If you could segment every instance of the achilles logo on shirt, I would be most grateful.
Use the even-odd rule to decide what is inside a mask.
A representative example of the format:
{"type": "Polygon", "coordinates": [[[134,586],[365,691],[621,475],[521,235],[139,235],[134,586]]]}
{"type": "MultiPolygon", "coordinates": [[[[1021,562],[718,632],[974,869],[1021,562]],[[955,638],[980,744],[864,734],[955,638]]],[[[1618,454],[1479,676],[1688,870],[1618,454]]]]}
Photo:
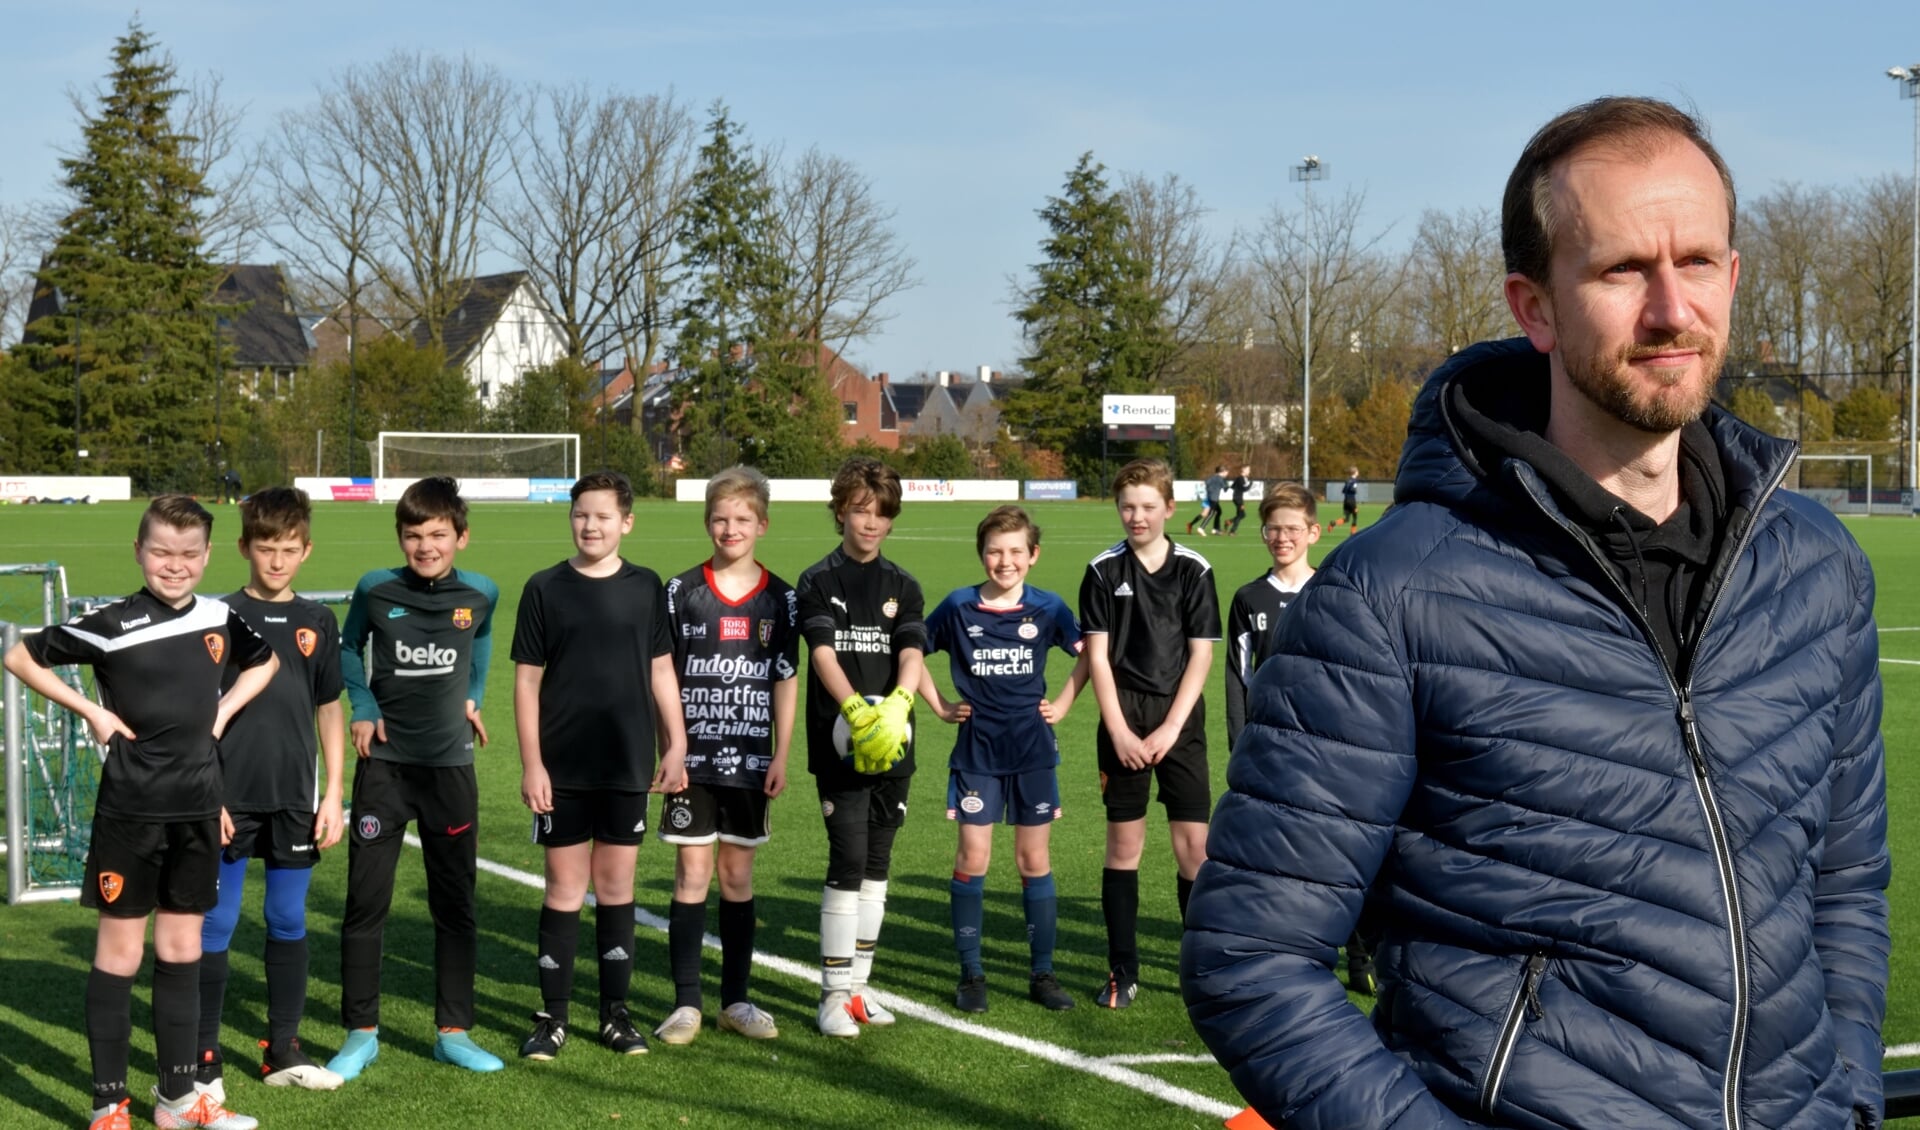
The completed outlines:
{"type": "Polygon", "coordinates": [[[217,664],[222,662],[224,655],[226,642],[224,637],[216,632],[210,632],[203,635],[203,640],[213,662],[217,664]]]}
{"type": "Polygon", "coordinates": [[[101,895],[109,904],[115,902],[124,889],[124,879],[118,872],[104,871],[98,876],[98,883],[101,895]]]}
{"type": "Polygon", "coordinates": [[[451,673],[458,658],[458,650],[429,643],[411,647],[401,640],[394,640],[396,662],[402,666],[396,668],[394,674],[409,677],[451,673]]]}
{"type": "Polygon", "coordinates": [[[311,657],[317,645],[318,639],[318,633],[310,628],[301,628],[296,630],[295,636],[296,646],[303,656],[311,657]]]}
{"type": "Polygon", "coordinates": [[[750,617],[720,617],[720,639],[724,641],[739,640],[744,641],[750,638],[750,617]]]}

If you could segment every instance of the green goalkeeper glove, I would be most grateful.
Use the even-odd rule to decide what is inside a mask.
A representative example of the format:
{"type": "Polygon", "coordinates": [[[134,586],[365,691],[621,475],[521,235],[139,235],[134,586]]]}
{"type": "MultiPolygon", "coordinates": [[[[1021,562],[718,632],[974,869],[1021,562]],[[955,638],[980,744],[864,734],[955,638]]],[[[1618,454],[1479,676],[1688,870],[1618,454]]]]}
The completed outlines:
{"type": "Polygon", "coordinates": [[[903,757],[910,734],[910,713],[915,700],[913,693],[905,688],[897,688],[875,708],[876,718],[866,729],[853,731],[850,745],[853,752],[856,772],[875,774],[887,771],[903,757]]]}
{"type": "Polygon", "coordinates": [[[868,702],[863,695],[856,693],[851,695],[840,704],[839,711],[848,724],[851,744],[851,736],[856,735],[875,721],[878,715],[878,705],[868,702]]]}

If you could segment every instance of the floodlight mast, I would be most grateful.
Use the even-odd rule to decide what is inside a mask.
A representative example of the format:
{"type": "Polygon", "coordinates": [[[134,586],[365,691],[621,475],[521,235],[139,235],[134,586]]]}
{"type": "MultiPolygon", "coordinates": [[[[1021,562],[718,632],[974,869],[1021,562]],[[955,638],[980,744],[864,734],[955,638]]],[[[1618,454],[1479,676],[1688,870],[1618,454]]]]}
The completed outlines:
{"type": "Polygon", "coordinates": [[[1910,238],[1913,254],[1911,294],[1909,357],[1909,402],[1905,457],[1911,508],[1920,513],[1920,438],[1920,62],[1910,65],[1889,68],[1886,74],[1900,84],[1900,96],[1914,103],[1913,225],[1910,238]]]}
{"type": "MultiPolygon", "coordinates": [[[[1311,368],[1312,347],[1311,336],[1312,316],[1313,264],[1309,263],[1304,281],[1302,344],[1303,352],[1303,394],[1301,430],[1302,446],[1301,486],[1312,492],[1310,468],[1311,368]]],[[[1310,255],[1313,250],[1313,217],[1311,207],[1311,183],[1326,179],[1331,169],[1315,155],[1309,154],[1302,159],[1302,164],[1290,167],[1290,180],[1302,183],[1307,242],[1310,255]]]]}

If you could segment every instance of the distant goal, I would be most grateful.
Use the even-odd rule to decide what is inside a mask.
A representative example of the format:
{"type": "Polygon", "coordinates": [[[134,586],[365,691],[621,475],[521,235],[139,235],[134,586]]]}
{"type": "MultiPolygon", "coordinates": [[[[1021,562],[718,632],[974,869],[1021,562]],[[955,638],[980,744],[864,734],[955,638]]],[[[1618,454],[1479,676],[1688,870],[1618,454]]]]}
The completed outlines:
{"type": "Polygon", "coordinates": [[[459,479],[545,478],[575,480],[580,476],[581,443],[579,434],[380,432],[373,445],[375,476],[380,479],[413,479],[445,474],[459,479]]]}
{"type": "Polygon", "coordinates": [[[1871,516],[1874,512],[1872,456],[1864,454],[1801,454],[1796,457],[1797,492],[1822,503],[1835,513],[1871,516]]]}

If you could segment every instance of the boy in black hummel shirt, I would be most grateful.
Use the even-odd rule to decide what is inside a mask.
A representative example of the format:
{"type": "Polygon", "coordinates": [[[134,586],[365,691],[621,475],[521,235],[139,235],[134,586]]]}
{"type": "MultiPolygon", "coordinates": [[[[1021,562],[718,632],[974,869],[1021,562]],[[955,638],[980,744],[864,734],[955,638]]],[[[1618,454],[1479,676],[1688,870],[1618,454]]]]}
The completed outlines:
{"type": "Polygon", "coordinates": [[[1090,561],[1080,589],[1080,615],[1101,722],[1096,732],[1096,750],[1108,823],[1101,899],[1108,935],[1110,976],[1096,998],[1101,1008],[1129,1007],[1138,987],[1138,879],[1150,785],[1157,776],[1178,870],[1177,891],[1182,916],[1205,849],[1211,803],[1202,693],[1222,624],[1210,565],[1199,553],[1171,541],[1164,528],[1174,509],[1171,470],[1158,460],[1140,459],[1123,466],[1112,487],[1126,538],[1090,561]]]}
{"type": "Polygon", "coordinates": [[[599,955],[599,1033],[602,1044],[620,1054],[644,1054],[648,1045],[627,1014],[635,927],[633,885],[638,846],[644,836],[649,788],[660,791],[684,786],[686,749],[664,591],[658,575],[620,557],[621,538],[632,529],[632,487],[624,474],[602,470],[581,477],[572,487],[570,518],[576,555],[529,578],[522,593],[513,642],[515,715],[522,760],[522,799],[533,813],[533,841],[546,849],[546,884],[538,931],[538,975],[543,1003],[520,1055],[550,1061],[567,1040],[577,937],[589,880],[596,895],[596,951],[599,955]],[[656,729],[666,738],[655,773],[656,729]]]}
{"type": "Polygon", "coordinates": [[[783,791],[797,699],[798,639],[796,593],[755,560],[755,545],[767,530],[770,487],[764,475],[750,467],[733,467],[708,480],[705,519],[713,547],[711,559],[670,580],[667,591],[680,689],[688,721],[687,787],[664,798],[661,839],[677,846],[674,893],[669,912],[669,942],[676,1006],[655,1032],[667,1044],[691,1043],[702,1025],[701,952],[717,842],[722,960],[720,1027],[757,1040],[778,1036],[774,1019],[747,999],[757,915],[752,882],[756,851],[770,836],[769,803],[783,791]]]}
{"type": "Polygon", "coordinates": [[[1272,567],[1237,590],[1230,605],[1227,626],[1229,650],[1226,678],[1226,700],[1230,752],[1246,724],[1248,684],[1259,666],[1272,654],[1274,635],[1281,615],[1314,572],[1308,558],[1309,549],[1320,539],[1316,502],[1308,491],[1294,482],[1277,484],[1259,504],[1260,534],[1272,558],[1272,567]]]}
{"type": "Polygon", "coordinates": [[[225,602],[193,595],[208,560],[213,516],[190,497],[169,494],[155,498],[142,518],[134,547],[145,585],[139,592],[32,636],[6,653],[4,666],[34,692],[85,719],[96,741],[105,748],[80,904],[100,912],[95,954],[86,989],[86,1029],[93,1071],[92,1130],[127,1130],[130,1122],[126,1077],[130,1043],[132,984],[144,954],[147,919],[154,916],[153,1019],[157,1068],[155,1123],[162,1127],[218,1125],[226,1130],[254,1130],[256,1120],[232,1113],[194,1077],[202,916],[215,906],[219,851],[229,829],[222,805],[218,740],[236,713],[265,688],[278,667],[270,646],[225,602]],[[101,701],[97,704],[69,686],[51,668],[67,663],[93,666],[101,701]],[[241,673],[224,695],[220,689],[229,666],[241,673]]]}
{"type": "Polygon", "coordinates": [[[796,585],[801,630],[810,651],[807,709],[808,769],[815,777],[829,840],[829,862],[821,912],[822,999],[817,1022],[823,1035],[857,1037],[862,1024],[888,1025],[894,1018],[866,989],[884,912],[893,841],[905,819],[908,788],[914,764],[910,714],[923,667],[926,642],[923,592],[913,577],[879,553],[900,509],[901,487],[898,474],[875,459],[858,457],[845,462],[832,481],[830,508],[843,539],[840,546],[802,573],[796,585]]]}
{"type": "Polygon", "coordinates": [[[327,1068],[350,1081],[376,1058],[384,929],[407,822],[417,821],[434,930],[436,1060],[476,1071],[500,1070],[502,1062],[472,1041],[476,956],[477,784],[473,762],[475,742],[487,743],[480,711],[491,652],[492,614],[498,603],[498,588],[488,577],[455,569],[455,555],[467,545],[467,507],[453,478],[435,477],[415,481],[396,505],[396,527],[405,565],[367,573],[356,586],[342,634],[342,674],[352,707],[350,736],[358,756],[353,787],[347,899],[341,927],[342,1018],[349,1034],[327,1068]]]}
{"type": "Polygon", "coordinates": [[[219,1036],[229,968],[229,946],[239,919],[249,860],[264,859],[268,1038],[263,1041],[262,1076],[268,1085],[330,1090],[341,1085],[339,1077],[316,1064],[302,1051],[297,1033],[306,1002],[309,960],[305,908],[311,872],[320,851],[335,845],[342,835],[342,777],[345,740],[338,623],[327,606],[296,596],[292,585],[310,550],[311,505],[305,492],[287,486],[257,491],[240,504],[242,527],[239,548],[251,568],[247,586],[223,598],[272,645],[280,669],[261,695],[234,719],[224,739],[224,797],[235,831],[221,858],[218,905],[204,918],[200,972],[199,1078],[224,1102],[219,1036]],[[316,791],[316,763],[324,755],[325,789],[316,791]]]}

